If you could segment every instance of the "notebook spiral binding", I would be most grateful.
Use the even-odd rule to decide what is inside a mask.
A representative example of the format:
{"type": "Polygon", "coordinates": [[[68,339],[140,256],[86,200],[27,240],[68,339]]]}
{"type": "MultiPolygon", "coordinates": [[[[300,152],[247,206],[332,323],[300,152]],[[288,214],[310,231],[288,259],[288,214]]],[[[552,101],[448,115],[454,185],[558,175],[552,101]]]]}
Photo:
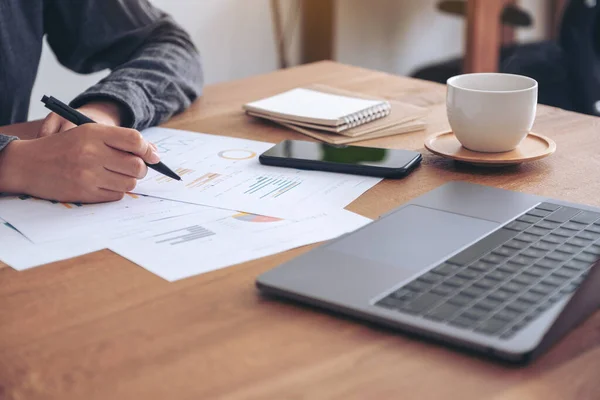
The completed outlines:
{"type": "Polygon", "coordinates": [[[388,115],[391,111],[391,104],[387,102],[370,108],[364,111],[359,112],[351,114],[347,116],[342,119],[345,127],[351,128],[367,123],[376,119],[381,118],[388,115]]]}

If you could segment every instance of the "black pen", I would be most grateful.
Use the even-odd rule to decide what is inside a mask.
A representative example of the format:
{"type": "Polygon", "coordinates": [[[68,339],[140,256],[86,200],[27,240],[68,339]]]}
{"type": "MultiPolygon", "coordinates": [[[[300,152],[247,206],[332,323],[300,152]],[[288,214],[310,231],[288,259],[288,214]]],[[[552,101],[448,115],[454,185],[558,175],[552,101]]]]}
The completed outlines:
{"type": "MultiPolygon", "coordinates": [[[[88,123],[96,123],[93,120],[76,110],[58,100],[51,96],[49,97],[44,95],[41,101],[45,104],[45,107],[74,124],[79,126],[88,123]]],[[[180,181],[182,179],[178,175],[163,163],[161,162],[154,164],[144,163],[150,168],[170,178],[180,181]]]]}

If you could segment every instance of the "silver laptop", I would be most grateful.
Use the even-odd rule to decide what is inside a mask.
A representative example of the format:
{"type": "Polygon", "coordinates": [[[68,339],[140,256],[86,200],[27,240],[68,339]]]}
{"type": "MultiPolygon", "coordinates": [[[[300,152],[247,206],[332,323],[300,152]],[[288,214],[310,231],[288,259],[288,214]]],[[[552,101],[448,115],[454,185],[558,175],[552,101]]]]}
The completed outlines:
{"type": "Polygon", "coordinates": [[[260,276],[256,285],[264,292],[293,299],[444,342],[511,362],[527,362],[542,352],[600,306],[600,269],[594,266],[600,256],[600,209],[531,195],[460,182],[453,182],[444,185],[402,206],[363,228],[321,246],[260,276]]]}

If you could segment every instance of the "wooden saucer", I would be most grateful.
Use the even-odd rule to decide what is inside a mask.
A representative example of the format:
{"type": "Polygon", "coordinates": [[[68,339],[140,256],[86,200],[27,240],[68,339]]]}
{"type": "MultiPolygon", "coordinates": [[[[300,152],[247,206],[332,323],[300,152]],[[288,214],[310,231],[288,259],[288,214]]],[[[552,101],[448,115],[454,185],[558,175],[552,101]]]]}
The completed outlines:
{"type": "Polygon", "coordinates": [[[462,146],[452,131],[435,134],[428,137],[425,142],[425,147],[434,154],[462,162],[482,166],[505,166],[518,164],[529,161],[537,160],[553,154],[556,149],[556,143],[551,139],[539,134],[529,133],[516,149],[507,152],[495,153],[489,153],[472,151],[467,149],[462,146]]]}

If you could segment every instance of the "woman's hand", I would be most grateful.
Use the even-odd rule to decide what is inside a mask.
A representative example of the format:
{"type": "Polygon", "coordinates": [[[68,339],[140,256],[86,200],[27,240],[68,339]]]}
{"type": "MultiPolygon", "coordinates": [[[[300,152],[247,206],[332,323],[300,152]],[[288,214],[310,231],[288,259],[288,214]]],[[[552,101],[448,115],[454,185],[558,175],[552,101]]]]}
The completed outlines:
{"type": "MultiPolygon", "coordinates": [[[[109,101],[104,102],[94,102],[86,104],[77,110],[89,117],[97,123],[112,126],[120,126],[121,122],[121,110],[117,104],[109,101]]],[[[60,133],[72,129],[76,126],[72,123],[52,112],[46,116],[38,133],[38,138],[49,136],[56,133],[60,133]]]]}
{"type": "Polygon", "coordinates": [[[154,164],[161,161],[154,146],[147,142],[137,130],[96,124],[85,124],[60,133],[31,140],[12,141],[0,154],[0,192],[23,193],[42,198],[66,202],[83,202],[88,203],[120,200],[126,192],[132,191],[135,187],[138,179],[142,178],[148,173],[145,163],[154,164]]]}

